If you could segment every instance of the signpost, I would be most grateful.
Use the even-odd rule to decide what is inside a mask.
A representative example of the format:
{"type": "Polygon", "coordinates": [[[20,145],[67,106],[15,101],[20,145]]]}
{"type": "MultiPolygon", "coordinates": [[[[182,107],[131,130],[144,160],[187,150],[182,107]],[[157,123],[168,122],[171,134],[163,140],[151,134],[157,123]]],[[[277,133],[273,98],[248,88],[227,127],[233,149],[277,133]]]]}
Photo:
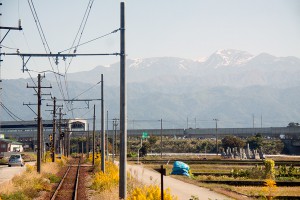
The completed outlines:
{"type": "Polygon", "coordinates": [[[143,132],[142,135],[142,139],[146,139],[149,138],[149,137],[147,132],[143,132]]]}

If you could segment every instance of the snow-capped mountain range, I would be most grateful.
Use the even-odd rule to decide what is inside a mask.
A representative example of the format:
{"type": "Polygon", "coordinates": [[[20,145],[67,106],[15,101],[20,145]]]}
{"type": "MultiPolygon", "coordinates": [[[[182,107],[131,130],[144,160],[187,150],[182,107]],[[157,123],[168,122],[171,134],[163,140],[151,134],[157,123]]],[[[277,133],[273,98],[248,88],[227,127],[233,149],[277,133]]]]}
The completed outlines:
{"type": "MultiPolygon", "coordinates": [[[[197,61],[188,59],[172,57],[163,57],[127,60],[127,79],[128,83],[146,82],[148,81],[157,82],[161,82],[161,78],[170,81],[175,81],[174,84],[178,84],[178,78],[186,81],[192,80],[200,86],[219,86],[242,87],[254,85],[267,85],[277,87],[287,87],[300,85],[300,79],[298,78],[300,74],[300,59],[295,57],[277,57],[264,53],[254,56],[244,51],[234,50],[219,50],[203,61],[197,61]]],[[[119,64],[117,63],[107,67],[99,66],[91,71],[69,74],[68,79],[73,81],[80,80],[89,83],[96,83],[99,79],[99,74],[103,73],[107,84],[110,85],[118,85],[119,81],[119,77],[115,75],[119,70],[119,64]],[[79,79],[84,75],[90,78],[84,80],[79,79]]]]}
{"type": "MultiPolygon", "coordinates": [[[[213,117],[220,119],[220,127],[252,127],[252,115],[263,116],[264,120],[263,126],[283,126],[292,121],[300,122],[300,59],[295,57],[277,57],[264,53],[253,55],[244,51],[234,50],[219,50],[204,60],[199,61],[188,59],[172,57],[164,57],[137,59],[128,59],[126,63],[127,68],[128,108],[128,119],[159,119],[163,118],[170,121],[182,121],[182,123],[174,123],[168,128],[186,128],[186,118],[207,120],[211,119],[211,123],[205,124],[198,123],[197,127],[214,127],[213,117]]],[[[71,98],[76,96],[100,81],[101,74],[104,74],[105,104],[112,117],[118,116],[119,82],[119,62],[106,67],[99,66],[90,71],[86,71],[68,74],[69,88],[68,94],[71,98]]],[[[32,80],[16,79],[18,80],[3,80],[3,86],[2,102],[19,116],[25,119],[35,118],[22,103],[24,102],[34,102],[36,97],[29,93],[25,83],[32,80]]],[[[80,98],[99,98],[99,92],[85,92],[80,98]]],[[[139,124],[135,122],[135,128],[151,128],[151,124],[139,124]]],[[[60,93],[53,83],[52,94],[60,98],[60,93]]],[[[46,80],[55,82],[55,78],[49,73],[46,80]]],[[[2,112],[2,120],[11,120],[9,116],[2,112]]],[[[73,111],[80,117],[82,110],[73,111]]]]}

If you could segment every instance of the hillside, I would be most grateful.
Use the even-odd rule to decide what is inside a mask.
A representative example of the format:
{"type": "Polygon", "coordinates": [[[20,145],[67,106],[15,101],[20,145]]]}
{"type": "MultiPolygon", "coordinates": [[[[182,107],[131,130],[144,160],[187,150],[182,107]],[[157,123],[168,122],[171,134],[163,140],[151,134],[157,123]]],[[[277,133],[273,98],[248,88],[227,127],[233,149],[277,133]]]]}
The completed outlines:
{"type": "MultiPolygon", "coordinates": [[[[202,62],[180,58],[165,57],[127,60],[128,104],[128,128],[159,128],[160,124],[155,121],[164,118],[164,128],[209,127],[214,127],[213,118],[218,118],[220,127],[252,127],[254,115],[254,125],[261,127],[261,118],[263,126],[285,126],[292,121],[298,122],[300,118],[300,104],[298,100],[300,96],[300,59],[293,57],[277,57],[264,53],[254,56],[246,52],[235,50],[219,50],[202,62]]],[[[68,94],[63,80],[61,80],[64,92],[64,99],[71,99],[79,95],[83,98],[100,98],[100,84],[96,85],[100,80],[100,76],[104,73],[104,88],[106,109],[109,113],[109,118],[118,117],[119,107],[119,64],[115,63],[108,67],[98,66],[94,70],[68,74],[68,94]],[[92,89],[85,92],[88,88],[92,89]]],[[[18,79],[16,80],[3,80],[2,101],[4,105],[16,115],[25,120],[34,119],[34,113],[22,103],[36,102],[33,89],[26,89],[26,83],[33,84],[31,80],[18,79]]],[[[84,102],[75,102],[66,106],[69,110],[67,117],[75,117],[92,118],[92,105],[101,103],[95,101],[88,104],[84,102]]],[[[42,84],[46,85],[52,83],[53,89],[45,89],[45,93],[51,93],[58,98],[63,99],[53,75],[48,74],[42,84]]],[[[13,120],[3,109],[1,115],[1,120],[13,120]]],[[[42,118],[51,119],[50,113],[44,113],[42,118]]],[[[44,110],[51,109],[45,105],[51,101],[43,101],[44,110]]]]}

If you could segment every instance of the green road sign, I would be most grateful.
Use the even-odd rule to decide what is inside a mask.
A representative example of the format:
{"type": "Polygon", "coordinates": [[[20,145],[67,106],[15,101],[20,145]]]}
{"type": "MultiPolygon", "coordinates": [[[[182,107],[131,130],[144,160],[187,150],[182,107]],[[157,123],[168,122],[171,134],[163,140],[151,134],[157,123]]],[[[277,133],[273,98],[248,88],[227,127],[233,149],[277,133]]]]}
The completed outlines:
{"type": "Polygon", "coordinates": [[[142,135],[142,139],[150,138],[149,137],[147,132],[143,132],[142,135]]]}

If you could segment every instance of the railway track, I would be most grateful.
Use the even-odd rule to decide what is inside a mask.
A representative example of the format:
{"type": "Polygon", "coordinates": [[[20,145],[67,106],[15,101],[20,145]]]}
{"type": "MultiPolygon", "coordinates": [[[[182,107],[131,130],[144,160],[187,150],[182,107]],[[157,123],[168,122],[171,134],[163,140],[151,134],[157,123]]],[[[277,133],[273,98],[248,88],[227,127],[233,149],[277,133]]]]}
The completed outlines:
{"type": "Polygon", "coordinates": [[[75,158],[73,163],[69,165],[67,170],[51,198],[51,200],[76,200],[78,195],[78,186],[79,180],[80,164],[81,158],[79,157],[80,158],[75,158]]]}

